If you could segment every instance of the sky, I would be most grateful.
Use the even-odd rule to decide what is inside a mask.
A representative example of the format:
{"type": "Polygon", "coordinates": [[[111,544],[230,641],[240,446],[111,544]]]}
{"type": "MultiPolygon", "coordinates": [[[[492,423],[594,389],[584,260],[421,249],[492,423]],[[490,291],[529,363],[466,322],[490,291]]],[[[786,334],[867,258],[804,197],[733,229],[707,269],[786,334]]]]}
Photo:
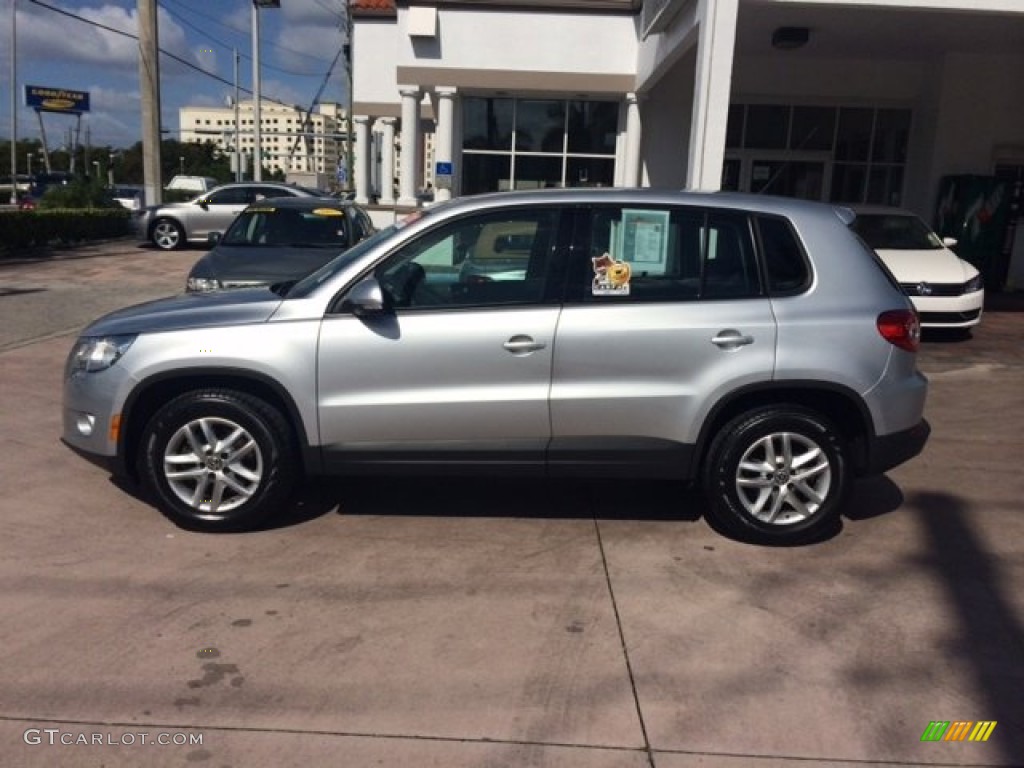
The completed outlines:
{"type": "MultiPolygon", "coordinates": [[[[137,0],[0,0],[0,137],[10,137],[11,40],[11,2],[16,4],[17,131],[19,139],[41,137],[36,112],[24,106],[24,85],[31,85],[90,92],[91,110],[82,120],[82,143],[88,124],[93,146],[127,147],[141,140],[140,92],[137,41],[62,14],[55,9],[134,35],[138,34],[137,0]]],[[[177,137],[179,108],[187,105],[226,105],[233,92],[233,47],[240,53],[239,86],[252,88],[251,0],[157,0],[160,47],[188,64],[161,55],[160,66],[162,124],[169,137],[177,137]]],[[[343,42],[344,0],[281,0],[281,9],[261,10],[261,90],[264,97],[309,108],[343,42]]],[[[70,116],[42,113],[49,147],[60,147],[75,119],[70,116]]],[[[337,63],[319,100],[346,104],[347,96],[343,56],[337,63]]]]}

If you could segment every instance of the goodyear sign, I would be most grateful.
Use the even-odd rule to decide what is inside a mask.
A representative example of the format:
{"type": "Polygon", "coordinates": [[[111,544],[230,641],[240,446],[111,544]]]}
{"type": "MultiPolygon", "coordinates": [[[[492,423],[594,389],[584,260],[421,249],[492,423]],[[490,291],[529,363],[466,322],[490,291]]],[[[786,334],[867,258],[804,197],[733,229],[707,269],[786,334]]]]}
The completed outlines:
{"type": "Polygon", "coordinates": [[[90,104],[88,92],[76,91],[60,88],[25,85],[25,105],[40,111],[74,114],[79,114],[89,111],[90,104]]]}

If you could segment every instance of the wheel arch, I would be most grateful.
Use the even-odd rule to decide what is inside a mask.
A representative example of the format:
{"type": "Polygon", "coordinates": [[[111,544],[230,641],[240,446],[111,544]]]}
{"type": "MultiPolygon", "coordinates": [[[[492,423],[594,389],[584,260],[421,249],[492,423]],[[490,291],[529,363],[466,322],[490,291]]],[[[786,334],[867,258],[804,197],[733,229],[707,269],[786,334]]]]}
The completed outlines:
{"type": "Polygon", "coordinates": [[[860,474],[867,465],[869,438],[873,437],[872,419],[866,405],[853,391],[839,385],[824,384],[820,382],[795,380],[754,385],[733,391],[717,402],[710,412],[700,432],[690,468],[692,477],[701,477],[708,450],[719,431],[729,422],[743,413],[763,406],[797,405],[811,410],[826,418],[836,426],[849,449],[849,458],[854,474],[860,474]]]}
{"type": "Polygon", "coordinates": [[[178,396],[191,391],[214,388],[235,390],[260,398],[281,412],[288,423],[304,473],[317,474],[321,469],[320,451],[312,446],[297,406],[291,396],[282,385],[266,375],[242,369],[204,368],[170,372],[150,378],[140,383],[129,395],[122,410],[122,425],[117,452],[118,470],[123,474],[138,480],[137,460],[143,432],[148,422],[161,406],[178,396]]]}

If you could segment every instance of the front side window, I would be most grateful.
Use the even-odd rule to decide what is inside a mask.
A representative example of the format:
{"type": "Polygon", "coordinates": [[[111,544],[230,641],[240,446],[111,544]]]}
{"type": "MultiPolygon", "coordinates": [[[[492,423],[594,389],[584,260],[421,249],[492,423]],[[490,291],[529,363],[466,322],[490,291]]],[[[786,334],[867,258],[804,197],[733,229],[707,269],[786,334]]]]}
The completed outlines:
{"type": "Polygon", "coordinates": [[[588,262],[581,271],[582,295],[585,302],[629,301],[633,302],[744,298],[760,295],[761,291],[747,216],[741,214],[695,209],[640,208],[607,208],[590,211],[584,229],[589,239],[588,262]]]}
{"type": "Polygon", "coordinates": [[[441,226],[405,246],[377,269],[376,275],[393,306],[398,309],[446,308],[529,304],[543,302],[549,267],[556,242],[559,213],[557,209],[509,211],[468,217],[441,226]]]}
{"type": "Polygon", "coordinates": [[[235,187],[220,190],[211,195],[206,196],[200,200],[212,205],[235,205],[250,203],[251,195],[247,188],[235,187]]]}

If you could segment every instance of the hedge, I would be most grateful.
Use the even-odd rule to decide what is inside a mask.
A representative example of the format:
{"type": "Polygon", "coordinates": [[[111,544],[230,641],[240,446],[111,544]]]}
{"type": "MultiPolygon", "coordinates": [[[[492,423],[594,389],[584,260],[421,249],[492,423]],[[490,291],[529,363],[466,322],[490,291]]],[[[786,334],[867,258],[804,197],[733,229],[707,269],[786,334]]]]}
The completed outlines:
{"type": "Polygon", "coordinates": [[[0,254],[11,254],[15,251],[54,244],[70,244],[84,241],[117,238],[131,233],[131,212],[126,209],[40,209],[29,211],[18,210],[0,211],[0,254]]]}

